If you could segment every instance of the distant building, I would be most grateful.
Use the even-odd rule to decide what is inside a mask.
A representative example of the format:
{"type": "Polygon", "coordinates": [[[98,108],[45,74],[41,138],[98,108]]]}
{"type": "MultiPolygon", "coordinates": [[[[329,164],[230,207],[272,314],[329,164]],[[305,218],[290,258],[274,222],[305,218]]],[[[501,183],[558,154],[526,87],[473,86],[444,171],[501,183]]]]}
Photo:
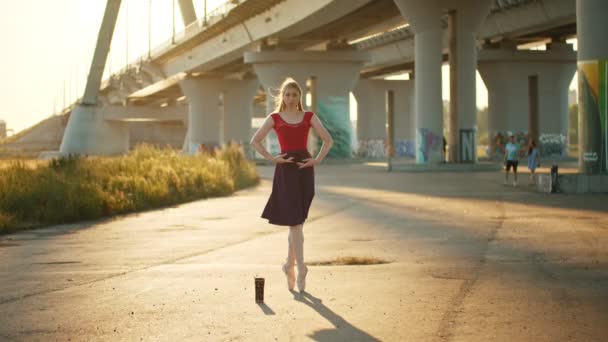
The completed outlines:
{"type": "Polygon", "coordinates": [[[0,139],[3,139],[7,137],[6,121],[0,119],[0,139]]]}

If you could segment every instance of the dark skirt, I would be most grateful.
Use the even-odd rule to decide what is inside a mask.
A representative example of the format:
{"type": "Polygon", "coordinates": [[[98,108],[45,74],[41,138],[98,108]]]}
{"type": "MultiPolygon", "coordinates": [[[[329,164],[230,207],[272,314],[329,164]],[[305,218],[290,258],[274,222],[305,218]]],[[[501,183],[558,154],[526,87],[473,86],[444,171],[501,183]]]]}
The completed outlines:
{"type": "Polygon", "coordinates": [[[294,163],[290,163],[276,164],[274,174],[272,191],[261,217],[269,220],[270,224],[285,226],[293,226],[301,224],[306,220],[312,200],[314,196],[314,167],[299,168],[298,162],[311,157],[310,153],[306,150],[298,150],[296,151],[287,151],[287,156],[284,158],[294,157],[294,163]]]}

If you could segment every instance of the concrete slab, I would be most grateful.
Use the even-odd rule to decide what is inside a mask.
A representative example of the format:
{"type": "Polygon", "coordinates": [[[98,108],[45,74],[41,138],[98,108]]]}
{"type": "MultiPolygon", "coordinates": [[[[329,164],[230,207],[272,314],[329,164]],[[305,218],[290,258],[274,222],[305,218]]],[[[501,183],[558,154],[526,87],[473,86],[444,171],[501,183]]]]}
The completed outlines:
{"type": "Polygon", "coordinates": [[[259,167],[264,179],[260,186],[228,196],[102,221],[51,227],[0,238],[0,340],[124,341],[143,340],[168,341],[505,341],[603,341],[608,334],[608,254],[607,195],[545,195],[525,186],[502,186],[502,174],[495,172],[388,173],[367,164],[321,165],[316,170],[317,191],[305,229],[305,259],[311,263],[347,256],[374,257],[389,260],[389,264],[365,266],[309,266],[308,294],[289,293],[280,266],[287,252],[286,229],[269,225],[259,217],[270,190],[271,167],[259,167]],[[260,275],[266,279],[265,305],[254,303],[253,278],[260,275]]]}
{"type": "MultiPolygon", "coordinates": [[[[608,193],[608,175],[596,175],[574,174],[560,174],[558,177],[558,191],[562,193],[576,193],[580,194],[585,193],[608,193]]],[[[551,174],[540,174],[538,176],[537,191],[547,193],[551,192],[551,174]]]]}

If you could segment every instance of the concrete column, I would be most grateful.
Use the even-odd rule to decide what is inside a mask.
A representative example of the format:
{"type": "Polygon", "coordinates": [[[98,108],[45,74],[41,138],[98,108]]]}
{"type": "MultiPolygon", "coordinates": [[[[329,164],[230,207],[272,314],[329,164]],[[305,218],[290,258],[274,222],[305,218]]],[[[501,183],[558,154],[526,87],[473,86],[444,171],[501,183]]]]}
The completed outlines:
{"type": "Polygon", "coordinates": [[[316,77],[317,83],[318,114],[334,139],[334,145],[329,154],[330,157],[349,157],[351,152],[351,138],[349,108],[349,94],[357,80],[361,66],[369,57],[367,53],[347,50],[345,51],[273,51],[251,52],[245,53],[245,63],[252,63],[256,73],[265,89],[277,89],[286,77],[292,77],[298,82],[305,92],[306,80],[312,77],[316,77]]]}
{"type": "Polygon", "coordinates": [[[381,95],[384,89],[380,86],[383,81],[366,79],[360,79],[357,83],[353,91],[357,104],[357,137],[360,144],[369,141],[379,140],[382,141],[385,139],[385,117],[382,115],[384,110],[384,101],[381,95]]]}
{"type": "Polygon", "coordinates": [[[223,91],[224,115],[224,139],[226,143],[233,141],[245,146],[249,143],[251,136],[253,103],[253,99],[259,88],[259,83],[257,79],[249,79],[247,80],[234,80],[226,81],[226,86],[223,91]]]}
{"type": "Polygon", "coordinates": [[[608,44],[606,44],[606,32],[608,32],[608,23],[605,19],[608,8],[608,2],[603,0],[577,0],[578,65],[579,120],[579,172],[589,174],[608,173],[608,44]]]}
{"type": "Polygon", "coordinates": [[[530,75],[528,78],[528,102],[529,106],[528,115],[528,124],[529,138],[534,140],[538,142],[539,134],[539,126],[538,103],[538,75],[530,75]]]}
{"type": "Polygon", "coordinates": [[[245,150],[251,137],[252,101],[260,85],[256,79],[235,80],[219,79],[190,78],[182,81],[180,85],[189,102],[188,128],[184,145],[184,150],[193,154],[201,144],[211,146],[220,146],[231,141],[244,145],[245,150]]]}
{"type": "Polygon", "coordinates": [[[315,64],[312,76],[316,76],[318,80],[318,114],[324,125],[332,135],[334,141],[334,145],[327,156],[341,158],[350,158],[355,148],[355,143],[352,138],[352,126],[350,118],[350,94],[359,78],[359,72],[362,64],[355,62],[346,62],[344,63],[331,63],[315,64]]]}
{"type": "Polygon", "coordinates": [[[450,116],[453,116],[454,127],[450,127],[450,136],[448,140],[450,147],[451,161],[457,161],[476,162],[476,130],[477,126],[476,119],[477,108],[476,103],[476,77],[477,59],[476,32],[489,12],[492,2],[488,0],[459,0],[446,3],[450,12],[450,23],[455,26],[449,30],[453,32],[450,56],[450,72],[451,90],[450,99],[451,103],[450,116]],[[461,149],[466,146],[471,146],[473,149],[461,149]],[[469,140],[460,142],[461,138],[469,140]]]}
{"type": "Polygon", "coordinates": [[[113,155],[126,153],[129,149],[129,131],[126,122],[106,121],[103,116],[99,114],[99,106],[77,105],[70,114],[69,119],[60,148],[60,154],[65,155],[113,155]]]}
{"type": "Polygon", "coordinates": [[[107,3],[96,46],[82,102],[71,113],[64,134],[60,148],[60,153],[64,155],[74,154],[95,155],[107,155],[125,153],[129,148],[129,132],[126,124],[119,122],[106,122],[102,116],[97,114],[99,108],[97,98],[99,94],[100,85],[120,6],[121,0],[109,0],[107,3]]]}
{"type": "Polygon", "coordinates": [[[220,146],[223,142],[221,122],[220,93],[224,84],[222,79],[187,78],[180,82],[180,86],[189,103],[188,127],[184,147],[186,153],[195,153],[203,145],[208,147],[215,146],[220,146]]]}
{"type": "Polygon", "coordinates": [[[439,162],[443,161],[442,149],[443,143],[443,120],[441,70],[442,60],[442,32],[441,17],[443,13],[442,1],[436,0],[420,1],[416,0],[394,0],[399,8],[402,15],[406,18],[415,34],[414,40],[415,44],[415,81],[416,155],[416,162],[422,164],[439,162]]]}
{"type": "Polygon", "coordinates": [[[568,125],[568,88],[576,68],[574,63],[575,53],[568,45],[561,43],[553,43],[548,51],[536,51],[516,50],[514,46],[506,44],[499,48],[486,48],[479,52],[479,71],[488,90],[488,132],[491,144],[495,143],[495,137],[499,135],[504,136],[510,133],[527,136],[529,129],[528,77],[532,75],[538,75],[539,140],[541,144],[541,153],[546,156],[553,154],[561,155],[565,150],[568,125]],[[543,139],[548,143],[542,146],[543,139]]]}
{"type": "Polygon", "coordinates": [[[414,86],[413,81],[360,79],[354,89],[353,93],[357,101],[358,112],[357,117],[357,133],[358,145],[357,154],[363,157],[374,157],[379,158],[384,157],[385,151],[386,128],[385,105],[384,98],[386,91],[390,90],[394,91],[395,105],[395,157],[414,157],[415,151],[415,130],[413,114],[414,110],[413,106],[414,86]]]}

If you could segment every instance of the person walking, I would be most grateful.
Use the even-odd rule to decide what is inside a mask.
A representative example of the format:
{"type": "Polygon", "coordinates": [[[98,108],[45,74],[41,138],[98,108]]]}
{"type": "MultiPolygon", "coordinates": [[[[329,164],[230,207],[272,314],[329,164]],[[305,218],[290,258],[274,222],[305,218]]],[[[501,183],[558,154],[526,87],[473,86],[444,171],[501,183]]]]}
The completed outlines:
{"type": "Polygon", "coordinates": [[[540,166],[539,150],[538,149],[535,140],[531,139],[528,146],[528,168],[530,171],[530,178],[529,185],[533,185],[536,184],[535,173],[536,168],[540,166]]]}
{"type": "Polygon", "coordinates": [[[308,269],[305,264],[303,247],[304,243],[303,225],[308,216],[309,209],[314,195],[314,167],[320,163],[326,156],[333,144],[333,139],[314,112],[304,111],[302,104],[302,90],[298,83],[291,78],[286,78],[282,84],[278,94],[275,98],[275,111],[267,116],[264,122],[251,139],[251,146],[266,159],[275,162],[272,190],[261,216],[271,224],[289,227],[288,240],[288,251],[286,261],[281,268],[286,275],[288,289],[293,290],[296,282],[295,269],[296,263],[298,268],[297,283],[298,288],[301,292],[305,291],[308,269]],[[263,145],[262,141],[273,128],[276,132],[282,152],[276,156],[272,156],[263,145]],[[323,141],[322,147],[314,159],[307,149],[307,140],[311,126],[323,141]]]}
{"type": "Polygon", "coordinates": [[[504,184],[507,185],[509,181],[509,172],[511,168],[513,168],[514,178],[513,182],[513,186],[517,186],[517,170],[518,164],[521,148],[515,141],[514,135],[510,135],[509,140],[504,149],[505,149],[504,157],[505,167],[506,172],[505,175],[505,179],[504,184]]]}

